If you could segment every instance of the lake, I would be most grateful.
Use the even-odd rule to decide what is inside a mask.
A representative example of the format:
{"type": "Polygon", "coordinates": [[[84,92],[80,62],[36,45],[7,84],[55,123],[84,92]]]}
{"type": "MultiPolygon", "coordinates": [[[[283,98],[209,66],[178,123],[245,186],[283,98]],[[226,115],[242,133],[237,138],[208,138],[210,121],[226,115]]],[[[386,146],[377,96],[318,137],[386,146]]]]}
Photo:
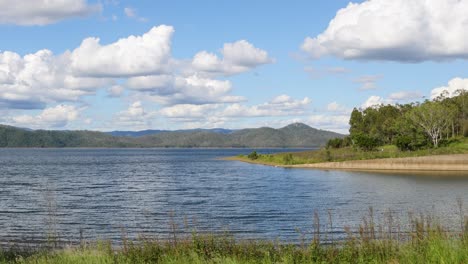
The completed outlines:
{"type": "MultiPolygon", "coordinates": [[[[410,212],[431,214],[450,227],[457,228],[459,221],[457,199],[468,202],[468,178],[445,178],[390,174],[279,168],[218,159],[222,157],[251,153],[251,149],[0,149],[0,235],[2,243],[9,242],[30,241],[34,243],[42,241],[50,230],[56,231],[62,240],[77,241],[82,236],[86,239],[108,239],[119,242],[124,231],[129,237],[148,235],[166,238],[170,235],[172,223],[177,225],[178,232],[189,232],[193,230],[218,232],[228,230],[237,237],[261,239],[277,239],[296,243],[300,237],[299,233],[312,231],[314,212],[318,212],[324,230],[328,228],[328,212],[333,217],[333,232],[336,237],[342,237],[344,226],[357,227],[368,212],[369,207],[373,207],[377,218],[389,210],[397,218],[404,219],[410,212]]],[[[256,149],[261,153],[288,151],[283,149],[256,149]]]]}

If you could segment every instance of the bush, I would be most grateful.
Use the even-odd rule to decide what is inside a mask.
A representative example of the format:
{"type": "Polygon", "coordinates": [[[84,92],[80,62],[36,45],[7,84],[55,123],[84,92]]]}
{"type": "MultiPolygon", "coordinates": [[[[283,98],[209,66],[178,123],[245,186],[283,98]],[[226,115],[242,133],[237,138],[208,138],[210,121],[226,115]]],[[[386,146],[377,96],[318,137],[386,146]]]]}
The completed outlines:
{"type": "Polygon", "coordinates": [[[250,160],[254,160],[258,159],[259,156],[256,151],[251,152],[248,156],[248,157],[250,160]]]}
{"type": "Polygon", "coordinates": [[[412,138],[409,136],[403,135],[399,135],[401,136],[397,136],[395,140],[395,144],[398,148],[399,150],[404,151],[411,151],[415,149],[414,143],[412,138]]]}
{"type": "Polygon", "coordinates": [[[366,151],[370,151],[381,145],[381,143],[379,139],[375,137],[370,136],[366,134],[358,134],[353,137],[354,141],[355,144],[360,148],[366,151]]]}
{"type": "Polygon", "coordinates": [[[284,164],[289,165],[295,164],[294,163],[294,158],[292,154],[290,153],[286,154],[284,157],[283,155],[283,160],[284,164]]]}
{"type": "MultiPolygon", "coordinates": [[[[420,134],[415,134],[411,136],[407,135],[398,135],[394,140],[394,144],[402,151],[413,151],[431,146],[431,142],[428,140],[427,136],[420,134]]],[[[444,144],[443,142],[440,143],[444,144]]]]}
{"type": "Polygon", "coordinates": [[[326,145],[327,148],[340,148],[342,147],[343,139],[339,138],[336,138],[328,140],[327,144],[326,145]]]}
{"type": "Polygon", "coordinates": [[[335,138],[328,140],[327,145],[326,143],[326,148],[341,148],[350,146],[352,141],[351,140],[349,136],[342,138],[335,138]]]}

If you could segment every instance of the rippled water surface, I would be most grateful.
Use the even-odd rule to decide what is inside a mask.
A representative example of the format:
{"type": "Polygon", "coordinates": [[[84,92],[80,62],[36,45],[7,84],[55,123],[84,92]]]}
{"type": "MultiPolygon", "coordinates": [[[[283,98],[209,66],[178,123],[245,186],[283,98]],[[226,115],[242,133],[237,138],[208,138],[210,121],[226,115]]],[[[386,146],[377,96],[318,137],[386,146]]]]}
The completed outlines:
{"type": "MultiPolygon", "coordinates": [[[[299,237],[298,230],[306,232],[311,230],[315,210],[319,213],[323,225],[327,228],[328,213],[332,214],[334,231],[339,236],[344,226],[357,226],[371,206],[378,216],[389,210],[397,217],[403,218],[410,212],[429,212],[447,224],[456,226],[459,220],[457,204],[457,198],[468,204],[468,177],[447,178],[419,176],[278,168],[217,159],[221,157],[248,154],[251,150],[241,149],[0,149],[0,236],[2,241],[37,241],[43,239],[49,230],[56,230],[62,239],[77,240],[81,231],[85,239],[111,239],[119,242],[123,230],[131,237],[141,234],[156,235],[163,238],[168,236],[173,221],[180,230],[222,231],[227,229],[239,237],[296,241],[299,237]]],[[[268,149],[261,153],[285,151],[268,149]]]]}

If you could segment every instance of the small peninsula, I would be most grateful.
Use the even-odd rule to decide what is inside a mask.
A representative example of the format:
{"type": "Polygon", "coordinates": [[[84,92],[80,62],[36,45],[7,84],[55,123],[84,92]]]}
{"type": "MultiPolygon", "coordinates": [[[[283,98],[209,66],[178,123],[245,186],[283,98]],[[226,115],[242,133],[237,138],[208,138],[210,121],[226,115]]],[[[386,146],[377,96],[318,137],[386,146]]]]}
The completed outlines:
{"type": "Polygon", "coordinates": [[[262,154],[255,151],[247,155],[240,155],[229,159],[253,163],[285,167],[329,169],[387,171],[468,171],[468,102],[468,92],[461,90],[452,97],[442,96],[419,103],[411,103],[403,105],[379,105],[361,109],[354,108],[350,117],[350,134],[343,138],[330,139],[322,149],[311,151],[271,154],[262,154]]]}

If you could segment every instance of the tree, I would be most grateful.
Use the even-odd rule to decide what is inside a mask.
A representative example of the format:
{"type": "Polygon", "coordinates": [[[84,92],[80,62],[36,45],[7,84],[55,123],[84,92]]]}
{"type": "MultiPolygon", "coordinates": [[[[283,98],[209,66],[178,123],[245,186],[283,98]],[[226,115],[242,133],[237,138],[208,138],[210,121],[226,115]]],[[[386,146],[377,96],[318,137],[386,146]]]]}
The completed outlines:
{"type": "Polygon", "coordinates": [[[358,134],[353,135],[353,139],[356,145],[362,149],[362,150],[369,151],[373,150],[380,145],[381,145],[381,143],[378,138],[362,133],[358,133],[358,134]]]}
{"type": "Polygon", "coordinates": [[[424,131],[430,138],[432,142],[434,147],[437,148],[440,140],[442,136],[442,132],[450,125],[452,120],[451,116],[453,113],[443,106],[440,102],[435,102],[427,101],[422,104],[418,106],[413,108],[408,114],[409,119],[416,125],[422,127],[424,131]]]}

